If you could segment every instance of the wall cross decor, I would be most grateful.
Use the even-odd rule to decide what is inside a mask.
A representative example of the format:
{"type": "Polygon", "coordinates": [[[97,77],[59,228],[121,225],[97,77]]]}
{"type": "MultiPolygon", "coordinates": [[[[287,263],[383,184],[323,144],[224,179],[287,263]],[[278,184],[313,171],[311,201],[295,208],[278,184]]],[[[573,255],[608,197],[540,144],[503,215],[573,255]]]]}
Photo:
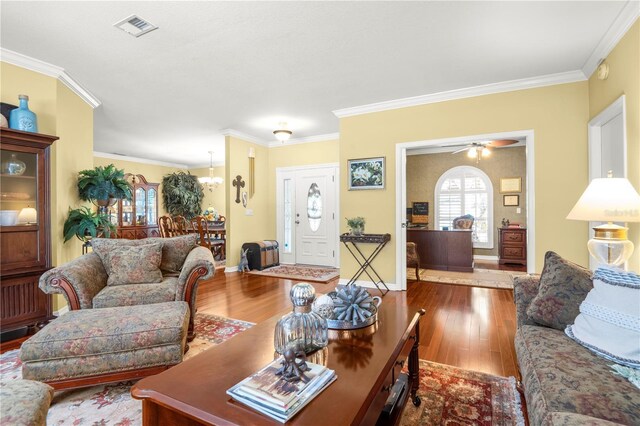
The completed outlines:
{"type": "Polygon", "coordinates": [[[236,197],[235,201],[236,203],[240,203],[241,202],[240,197],[241,188],[245,188],[245,183],[242,179],[241,175],[237,175],[235,179],[234,179],[232,183],[235,188],[236,186],[236,197]]]}

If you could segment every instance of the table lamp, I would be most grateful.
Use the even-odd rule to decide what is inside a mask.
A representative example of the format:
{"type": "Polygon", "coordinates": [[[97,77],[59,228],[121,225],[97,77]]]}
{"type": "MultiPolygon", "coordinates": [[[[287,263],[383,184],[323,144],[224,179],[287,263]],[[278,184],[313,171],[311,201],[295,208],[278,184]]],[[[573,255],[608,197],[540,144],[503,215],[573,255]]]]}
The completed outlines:
{"type": "Polygon", "coordinates": [[[22,208],[18,216],[18,223],[28,224],[32,224],[37,223],[37,213],[36,209],[31,207],[22,208]]]}
{"type": "Polygon", "coordinates": [[[621,266],[630,258],[634,247],[632,242],[627,239],[627,227],[614,224],[613,222],[640,222],[640,195],[626,178],[613,178],[610,171],[609,177],[593,179],[568,215],[566,219],[599,222],[608,222],[594,227],[595,234],[593,238],[589,240],[587,245],[590,253],[598,262],[611,266],[621,266]]]}

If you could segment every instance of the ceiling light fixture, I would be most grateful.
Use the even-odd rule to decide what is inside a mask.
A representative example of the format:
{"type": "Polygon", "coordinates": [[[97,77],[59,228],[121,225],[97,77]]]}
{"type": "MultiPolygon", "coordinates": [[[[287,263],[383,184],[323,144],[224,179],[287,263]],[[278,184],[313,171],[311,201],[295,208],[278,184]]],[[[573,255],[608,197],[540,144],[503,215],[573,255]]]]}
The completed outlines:
{"type": "Polygon", "coordinates": [[[210,159],[209,176],[203,177],[198,178],[198,180],[202,185],[206,185],[211,192],[216,188],[223,182],[223,178],[214,176],[213,159],[213,151],[209,151],[210,159]]]}
{"type": "Polygon", "coordinates": [[[288,130],[287,127],[287,123],[285,122],[280,122],[279,124],[280,128],[276,130],[273,131],[274,136],[275,134],[276,139],[282,143],[286,142],[291,137],[292,133],[292,131],[288,130]]]}

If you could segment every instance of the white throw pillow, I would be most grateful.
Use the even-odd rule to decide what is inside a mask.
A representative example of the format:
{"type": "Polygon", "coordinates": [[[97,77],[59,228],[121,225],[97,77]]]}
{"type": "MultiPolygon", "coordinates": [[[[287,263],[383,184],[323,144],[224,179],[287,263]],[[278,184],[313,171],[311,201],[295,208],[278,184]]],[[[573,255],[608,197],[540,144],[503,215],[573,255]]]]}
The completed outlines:
{"type": "Polygon", "coordinates": [[[635,368],[640,368],[640,274],[607,268],[599,268],[594,272],[593,281],[594,286],[580,306],[580,313],[576,318],[574,324],[566,327],[565,332],[572,339],[601,356],[620,364],[635,368]]]}

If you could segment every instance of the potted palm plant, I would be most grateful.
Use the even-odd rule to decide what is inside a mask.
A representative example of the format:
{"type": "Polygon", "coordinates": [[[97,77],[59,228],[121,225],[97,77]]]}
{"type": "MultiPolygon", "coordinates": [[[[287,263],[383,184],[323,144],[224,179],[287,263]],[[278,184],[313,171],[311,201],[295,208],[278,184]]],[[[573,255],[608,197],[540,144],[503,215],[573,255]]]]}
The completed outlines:
{"type": "Polygon", "coordinates": [[[98,166],[93,169],[83,170],[79,172],[77,185],[80,198],[85,201],[90,201],[97,205],[102,214],[106,214],[108,206],[113,205],[117,199],[132,199],[131,187],[124,177],[124,170],[118,169],[112,164],[105,167],[98,166]]]}
{"type": "Polygon", "coordinates": [[[110,222],[108,215],[101,213],[92,211],[89,207],[84,206],[77,209],[70,209],[63,228],[64,242],[66,242],[75,236],[82,241],[86,242],[92,238],[97,237],[103,237],[107,238],[116,233],[116,226],[110,222]]]}

